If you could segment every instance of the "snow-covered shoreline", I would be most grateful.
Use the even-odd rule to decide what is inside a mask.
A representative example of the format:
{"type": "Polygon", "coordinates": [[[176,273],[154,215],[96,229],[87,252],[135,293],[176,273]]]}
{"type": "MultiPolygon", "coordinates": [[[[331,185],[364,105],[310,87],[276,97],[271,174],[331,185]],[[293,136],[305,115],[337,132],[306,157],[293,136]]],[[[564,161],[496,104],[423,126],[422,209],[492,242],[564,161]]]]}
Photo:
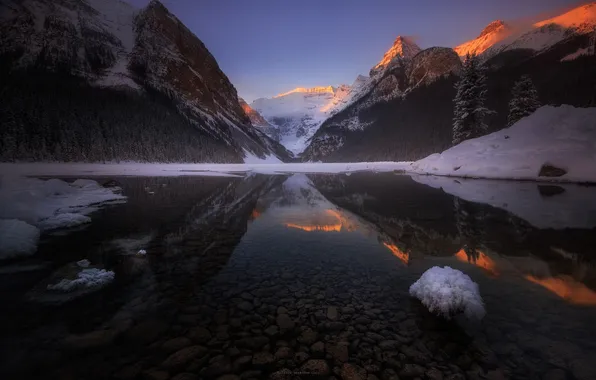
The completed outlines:
{"type": "Polygon", "coordinates": [[[246,173],[279,174],[296,173],[348,173],[361,171],[384,172],[397,172],[410,174],[479,179],[574,183],[596,183],[596,108],[579,108],[564,105],[557,107],[545,106],[510,127],[478,138],[467,140],[441,153],[436,153],[415,162],[304,163],[281,163],[270,157],[263,159],[248,155],[245,163],[237,164],[185,163],[42,163],[0,163],[0,175],[17,176],[233,176],[246,173]]]}
{"type": "Polygon", "coordinates": [[[237,164],[212,164],[208,163],[166,164],[136,163],[109,164],[89,163],[0,163],[0,175],[37,176],[163,176],[235,176],[235,173],[250,173],[275,174],[298,173],[344,173],[362,171],[389,172],[394,171],[405,171],[410,163],[406,162],[360,162],[358,163],[288,163],[266,164],[259,163],[237,164]]]}

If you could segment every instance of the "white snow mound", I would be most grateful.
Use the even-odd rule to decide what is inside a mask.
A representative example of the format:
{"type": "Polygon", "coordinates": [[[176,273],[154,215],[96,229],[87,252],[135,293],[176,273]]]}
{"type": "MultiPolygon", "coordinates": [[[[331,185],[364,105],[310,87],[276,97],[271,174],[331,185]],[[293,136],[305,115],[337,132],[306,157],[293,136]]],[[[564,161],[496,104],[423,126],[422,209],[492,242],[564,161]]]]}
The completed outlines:
{"type": "Polygon", "coordinates": [[[411,164],[409,171],[416,173],[447,176],[481,178],[542,180],[568,182],[596,182],[596,108],[577,108],[567,105],[557,107],[543,106],[531,115],[522,119],[510,127],[478,138],[467,140],[439,154],[434,154],[411,164]],[[558,177],[539,177],[540,169],[546,164],[566,170],[566,174],[558,177]]]}
{"type": "Polygon", "coordinates": [[[104,269],[90,268],[81,270],[77,275],[77,278],[73,280],[63,279],[59,282],[55,284],[46,286],[48,290],[53,290],[65,292],[70,292],[82,288],[90,288],[103,287],[114,280],[115,274],[113,271],[108,271],[104,269]]]}
{"type": "Polygon", "coordinates": [[[479,287],[469,276],[460,271],[447,266],[442,268],[436,266],[429,269],[410,287],[409,291],[410,295],[419,299],[431,312],[449,319],[455,314],[461,312],[469,319],[481,320],[485,314],[484,304],[479,292],[479,287]]]}
{"type": "Polygon", "coordinates": [[[14,219],[0,219],[0,260],[23,256],[33,255],[36,251],[38,242],[40,235],[40,230],[36,227],[22,221],[14,219]]]}

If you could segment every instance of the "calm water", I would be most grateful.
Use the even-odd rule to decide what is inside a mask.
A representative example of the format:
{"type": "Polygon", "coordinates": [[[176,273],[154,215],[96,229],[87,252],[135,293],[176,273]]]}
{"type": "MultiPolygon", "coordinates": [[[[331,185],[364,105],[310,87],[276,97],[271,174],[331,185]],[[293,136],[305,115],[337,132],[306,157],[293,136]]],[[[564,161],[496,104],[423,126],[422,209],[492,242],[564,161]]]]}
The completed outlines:
{"type": "Polygon", "coordinates": [[[596,188],[541,186],[531,183],[456,183],[463,199],[405,176],[363,173],[350,175],[251,176],[243,178],[197,177],[169,178],[115,178],[129,198],[128,203],[106,208],[92,215],[93,224],[68,235],[45,235],[36,258],[0,267],[2,378],[87,379],[290,379],[294,378],[381,379],[596,379],[596,188]],[[409,286],[429,267],[447,265],[463,271],[479,284],[488,315],[480,322],[470,322],[460,316],[448,322],[433,316],[407,294],[409,286]],[[112,285],[90,294],[56,295],[43,291],[52,272],[83,258],[117,272],[112,285]],[[468,201],[474,196],[498,189],[487,205],[468,201]],[[147,256],[133,254],[145,248],[147,256]],[[509,193],[507,201],[498,196],[509,193]]]}

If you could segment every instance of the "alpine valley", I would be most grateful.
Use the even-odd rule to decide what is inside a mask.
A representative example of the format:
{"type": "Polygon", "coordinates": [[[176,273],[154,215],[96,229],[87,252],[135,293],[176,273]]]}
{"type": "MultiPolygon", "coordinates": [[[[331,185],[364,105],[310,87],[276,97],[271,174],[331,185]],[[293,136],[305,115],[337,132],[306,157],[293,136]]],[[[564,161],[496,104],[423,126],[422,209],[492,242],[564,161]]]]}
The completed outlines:
{"type": "Polygon", "coordinates": [[[596,106],[596,3],[585,4],[554,17],[526,26],[499,20],[490,23],[477,37],[458,46],[421,48],[411,38],[398,36],[390,48],[366,76],[360,75],[349,85],[297,88],[270,98],[259,98],[249,104],[239,98],[235,88],[202,42],[158,0],[152,0],[145,8],[137,9],[120,0],[0,0],[0,113],[3,123],[0,133],[0,161],[72,161],[209,162],[289,161],[293,160],[337,162],[417,160],[452,146],[453,100],[464,57],[468,54],[477,54],[488,69],[488,108],[495,111],[488,119],[489,133],[505,127],[512,85],[523,75],[529,74],[538,91],[541,105],[596,106]]]}

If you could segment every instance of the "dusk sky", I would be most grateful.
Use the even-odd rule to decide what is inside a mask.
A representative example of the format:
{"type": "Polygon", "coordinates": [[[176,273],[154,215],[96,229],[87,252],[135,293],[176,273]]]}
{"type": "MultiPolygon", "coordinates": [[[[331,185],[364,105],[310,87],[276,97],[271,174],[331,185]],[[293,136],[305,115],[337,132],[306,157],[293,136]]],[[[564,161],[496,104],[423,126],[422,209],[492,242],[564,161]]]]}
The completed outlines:
{"type": "MultiPolygon", "coordinates": [[[[358,0],[235,0],[161,0],[167,7],[203,41],[243,98],[249,102],[259,97],[270,97],[297,87],[306,87],[351,84],[358,74],[368,75],[370,68],[379,61],[398,35],[413,36],[421,47],[442,46],[452,47],[476,37],[487,24],[496,19],[510,20],[532,18],[537,15],[543,18],[582,2],[571,0],[358,0]]],[[[150,0],[126,0],[136,6],[145,6],[150,0]]]]}

